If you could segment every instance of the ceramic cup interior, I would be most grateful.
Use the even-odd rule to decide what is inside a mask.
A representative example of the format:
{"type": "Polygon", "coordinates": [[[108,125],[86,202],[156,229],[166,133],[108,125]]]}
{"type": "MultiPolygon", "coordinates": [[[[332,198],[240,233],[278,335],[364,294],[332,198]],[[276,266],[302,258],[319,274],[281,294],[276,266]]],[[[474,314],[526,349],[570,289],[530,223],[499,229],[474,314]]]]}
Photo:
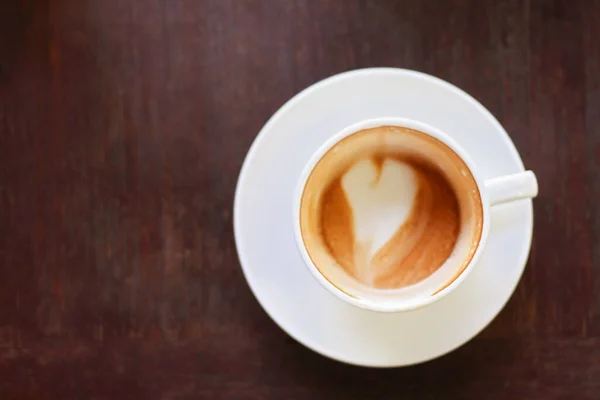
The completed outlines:
{"type": "Polygon", "coordinates": [[[417,121],[395,118],[386,118],[361,122],[339,132],[317,150],[306,166],[299,182],[294,204],[294,224],[297,243],[306,265],[316,278],[327,290],[348,303],[376,311],[400,311],[413,309],[433,302],[455,289],[465,278],[477,260],[486,240],[488,228],[488,206],[485,196],[484,187],[469,156],[449,137],[437,129],[417,121]]]}

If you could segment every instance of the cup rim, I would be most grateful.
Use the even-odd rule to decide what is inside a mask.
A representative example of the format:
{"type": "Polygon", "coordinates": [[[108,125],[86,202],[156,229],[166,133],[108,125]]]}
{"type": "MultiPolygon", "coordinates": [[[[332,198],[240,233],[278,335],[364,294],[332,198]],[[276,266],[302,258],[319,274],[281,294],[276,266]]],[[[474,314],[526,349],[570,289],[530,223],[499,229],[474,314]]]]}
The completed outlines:
{"type": "Polygon", "coordinates": [[[459,287],[471,272],[478,261],[485,247],[489,231],[489,201],[486,194],[484,184],[473,161],[466,151],[449,136],[442,131],[428,124],[413,119],[394,117],[382,117],[363,120],[348,126],[339,131],[327,140],[311,155],[302,172],[294,193],[293,210],[293,225],[295,240],[305,265],[317,281],[332,294],[344,302],[363,309],[380,312],[397,312],[414,310],[434,303],[445,297],[459,287]],[[398,126],[420,131],[440,141],[452,149],[465,163],[476,183],[480,196],[482,208],[482,229],[478,246],[471,260],[457,278],[436,293],[422,299],[404,300],[394,304],[392,299],[384,304],[361,298],[354,297],[337,287],[322,274],[311,259],[302,237],[300,222],[301,201],[306,183],[315,166],[330,149],[343,139],[361,130],[375,128],[382,126],[398,126]]]}

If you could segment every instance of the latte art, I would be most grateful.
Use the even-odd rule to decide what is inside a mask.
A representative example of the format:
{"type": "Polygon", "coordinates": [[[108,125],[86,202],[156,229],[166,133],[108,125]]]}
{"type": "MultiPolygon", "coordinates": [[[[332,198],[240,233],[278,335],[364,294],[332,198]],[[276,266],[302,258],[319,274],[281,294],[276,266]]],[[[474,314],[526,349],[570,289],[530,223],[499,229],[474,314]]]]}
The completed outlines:
{"type": "Polygon", "coordinates": [[[459,213],[457,201],[451,188],[444,178],[437,172],[390,157],[382,159],[360,159],[340,178],[334,181],[324,193],[322,201],[321,224],[325,243],[332,255],[347,272],[364,284],[376,288],[397,288],[415,284],[435,272],[449,256],[456,242],[459,231],[459,213]]]}
{"type": "Polygon", "coordinates": [[[323,276],[335,286],[351,296],[358,297],[369,291],[384,296],[416,297],[432,295],[447,286],[462,273],[475,253],[482,233],[483,210],[476,181],[462,159],[448,146],[427,134],[407,128],[394,126],[384,126],[359,131],[344,138],[325,153],[312,169],[304,186],[300,202],[300,231],[304,246],[312,262],[323,276]]]}

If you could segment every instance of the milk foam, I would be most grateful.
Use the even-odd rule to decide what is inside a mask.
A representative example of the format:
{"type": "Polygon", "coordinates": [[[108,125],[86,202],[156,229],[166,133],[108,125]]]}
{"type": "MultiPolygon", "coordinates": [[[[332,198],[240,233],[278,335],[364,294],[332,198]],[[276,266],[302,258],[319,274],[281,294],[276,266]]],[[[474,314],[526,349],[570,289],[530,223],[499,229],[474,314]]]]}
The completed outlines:
{"type": "Polygon", "coordinates": [[[360,252],[356,252],[354,261],[356,268],[355,272],[364,283],[371,283],[377,274],[371,261],[372,257],[394,236],[410,216],[417,193],[418,183],[415,171],[408,164],[387,157],[379,167],[373,159],[364,159],[359,161],[345,173],[341,180],[342,186],[353,215],[354,240],[367,252],[367,259],[360,259],[365,255],[360,252]]]}

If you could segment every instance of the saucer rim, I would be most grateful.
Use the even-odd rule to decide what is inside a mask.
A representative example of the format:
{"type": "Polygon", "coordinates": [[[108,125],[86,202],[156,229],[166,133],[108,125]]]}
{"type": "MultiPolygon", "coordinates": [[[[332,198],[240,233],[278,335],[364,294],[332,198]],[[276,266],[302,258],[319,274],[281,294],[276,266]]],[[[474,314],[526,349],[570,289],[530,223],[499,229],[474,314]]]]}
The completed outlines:
{"type": "MultiPolygon", "coordinates": [[[[327,358],[350,365],[374,368],[391,368],[409,366],[424,363],[443,356],[453,351],[469,342],[486,328],[498,315],[504,308],[513,295],[522,278],[531,249],[533,230],[533,205],[531,199],[521,200],[524,207],[527,202],[527,213],[529,218],[522,223],[527,224],[527,239],[522,245],[518,263],[520,270],[509,291],[506,299],[498,309],[480,329],[474,331],[471,336],[444,351],[416,361],[407,363],[358,361],[347,357],[343,354],[333,351],[306,337],[302,339],[291,329],[275,318],[258,293],[256,285],[251,278],[249,262],[241,248],[241,227],[240,216],[241,199],[240,195],[250,164],[265,138],[267,133],[279,118],[312,93],[328,85],[347,79],[379,74],[402,75],[430,82],[441,86],[458,96],[462,96],[478,109],[501,134],[505,145],[509,147],[512,157],[520,172],[525,170],[523,162],[515,145],[504,128],[489,110],[482,105],[477,99],[458,87],[440,78],[421,72],[407,69],[388,67],[376,67],[352,70],[333,75],[314,83],[297,93],[283,104],[267,121],[258,133],[245,156],[238,178],[234,195],[233,218],[234,237],[236,249],[244,277],[258,303],[275,324],[298,343],[311,350],[327,358]]],[[[492,240],[494,235],[494,228],[490,227],[488,241],[492,240]]],[[[378,314],[385,314],[377,311],[365,311],[378,314]]],[[[426,306],[417,311],[427,310],[426,306]]]]}

